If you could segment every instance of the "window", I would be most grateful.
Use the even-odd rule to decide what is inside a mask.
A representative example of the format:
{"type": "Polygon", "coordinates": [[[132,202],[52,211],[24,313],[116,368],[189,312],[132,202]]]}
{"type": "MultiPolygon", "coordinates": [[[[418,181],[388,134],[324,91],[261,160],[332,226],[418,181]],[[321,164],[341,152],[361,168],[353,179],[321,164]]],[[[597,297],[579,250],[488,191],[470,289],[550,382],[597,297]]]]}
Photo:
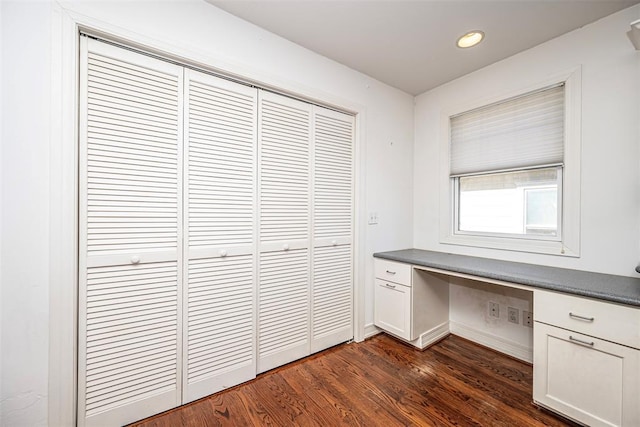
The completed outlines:
{"type": "Polygon", "coordinates": [[[579,213],[579,131],[579,94],[577,88],[579,73],[574,73],[562,81],[487,105],[446,116],[446,150],[448,166],[446,192],[442,211],[448,217],[441,217],[441,242],[491,248],[571,255],[578,255],[579,213]]]}
{"type": "Polygon", "coordinates": [[[559,198],[561,193],[562,167],[557,167],[459,177],[456,181],[458,214],[456,232],[461,233],[499,235],[537,239],[546,239],[561,240],[559,198]]]}

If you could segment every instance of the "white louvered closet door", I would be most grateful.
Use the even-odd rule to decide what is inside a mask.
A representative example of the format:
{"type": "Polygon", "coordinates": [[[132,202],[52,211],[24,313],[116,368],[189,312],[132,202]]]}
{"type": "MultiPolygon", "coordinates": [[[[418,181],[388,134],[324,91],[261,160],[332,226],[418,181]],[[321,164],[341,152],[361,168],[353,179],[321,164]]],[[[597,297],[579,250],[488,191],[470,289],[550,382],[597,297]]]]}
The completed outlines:
{"type": "Polygon", "coordinates": [[[309,354],[310,298],[310,169],[311,105],[261,90],[259,104],[259,202],[260,206],[259,247],[258,342],[258,372],[262,372],[303,357],[309,354]]]}
{"type": "Polygon", "coordinates": [[[180,403],[181,329],[181,210],[182,68],[81,36],[80,139],[80,191],[79,292],[78,425],[122,425],[173,407],[180,403]]]}
{"type": "Polygon", "coordinates": [[[187,219],[186,242],[186,291],[184,358],[186,365],[184,371],[184,404],[256,377],[255,350],[255,214],[257,127],[257,89],[245,86],[191,70],[185,70],[186,89],[185,192],[185,215],[187,219]]]}
{"type": "Polygon", "coordinates": [[[353,338],[353,204],[354,184],[353,173],[354,129],[354,117],[346,114],[314,106],[313,117],[314,130],[313,137],[313,244],[311,353],[319,351],[353,338]]]}

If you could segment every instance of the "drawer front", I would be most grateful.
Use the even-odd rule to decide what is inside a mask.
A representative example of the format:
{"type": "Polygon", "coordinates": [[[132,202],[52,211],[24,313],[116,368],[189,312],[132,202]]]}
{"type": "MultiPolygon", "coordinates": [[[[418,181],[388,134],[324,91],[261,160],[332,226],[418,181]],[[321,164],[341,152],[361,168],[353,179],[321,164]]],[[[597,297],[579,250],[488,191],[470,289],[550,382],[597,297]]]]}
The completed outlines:
{"type": "Polygon", "coordinates": [[[376,258],[374,261],[375,269],[375,277],[379,279],[386,280],[408,286],[411,286],[411,265],[376,258]]]}
{"type": "Polygon", "coordinates": [[[640,350],[640,308],[629,307],[596,300],[551,292],[535,290],[534,295],[534,320],[621,344],[640,350]]]}

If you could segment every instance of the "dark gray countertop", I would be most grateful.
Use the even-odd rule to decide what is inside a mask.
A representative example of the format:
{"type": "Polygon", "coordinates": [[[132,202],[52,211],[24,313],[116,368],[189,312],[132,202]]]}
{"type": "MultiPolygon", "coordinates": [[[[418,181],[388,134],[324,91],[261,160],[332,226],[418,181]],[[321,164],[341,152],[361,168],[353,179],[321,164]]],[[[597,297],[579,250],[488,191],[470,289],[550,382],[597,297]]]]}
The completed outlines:
{"type": "Polygon", "coordinates": [[[594,298],[602,300],[640,307],[640,278],[636,278],[544,266],[467,256],[415,249],[401,250],[375,253],[374,257],[443,270],[461,273],[534,287],[594,298]]]}

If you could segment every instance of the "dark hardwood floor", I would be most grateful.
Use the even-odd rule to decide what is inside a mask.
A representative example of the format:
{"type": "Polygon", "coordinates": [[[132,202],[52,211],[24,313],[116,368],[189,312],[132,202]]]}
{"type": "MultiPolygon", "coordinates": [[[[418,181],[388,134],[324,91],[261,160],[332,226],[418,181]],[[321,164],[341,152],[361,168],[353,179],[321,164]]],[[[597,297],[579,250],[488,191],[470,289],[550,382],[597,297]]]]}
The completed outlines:
{"type": "Polygon", "coordinates": [[[132,424],[137,427],[188,426],[456,426],[568,426],[572,424],[532,405],[532,367],[526,364],[453,335],[422,352],[381,334],[361,343],[343,344],[318,354],[258,376],[255,380],[151,418],[132,424]]]}

